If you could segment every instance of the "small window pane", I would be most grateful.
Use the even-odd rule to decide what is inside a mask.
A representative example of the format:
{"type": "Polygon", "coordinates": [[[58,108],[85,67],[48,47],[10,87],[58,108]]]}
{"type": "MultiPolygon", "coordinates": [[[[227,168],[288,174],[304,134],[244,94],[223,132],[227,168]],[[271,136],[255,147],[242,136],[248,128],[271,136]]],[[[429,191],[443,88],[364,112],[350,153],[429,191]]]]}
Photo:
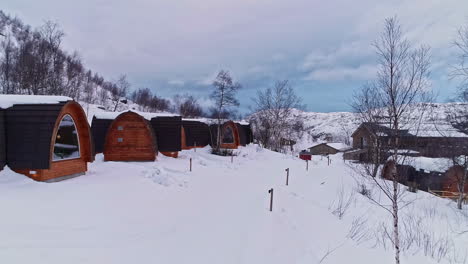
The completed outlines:
{"type": "Polygon", "coordinates": [[[123,131],[123,126],[118,126],[118,130],[120,131],[123,131]]]}
{"type": "Polygon", "coordinates": [[[118,140],[117,138],[118,142],[123,142],[123,138],[118,138],[118,140]]]}
{"type": "Polygon", "coordinates": [[[53,156],[53,161],[63,160],[70,159],[79,158],[80,154],[78,136],[75,124],[71,116],[66,114],[61,121],[58,128],[57,134],[55,140],[53,156]]]}

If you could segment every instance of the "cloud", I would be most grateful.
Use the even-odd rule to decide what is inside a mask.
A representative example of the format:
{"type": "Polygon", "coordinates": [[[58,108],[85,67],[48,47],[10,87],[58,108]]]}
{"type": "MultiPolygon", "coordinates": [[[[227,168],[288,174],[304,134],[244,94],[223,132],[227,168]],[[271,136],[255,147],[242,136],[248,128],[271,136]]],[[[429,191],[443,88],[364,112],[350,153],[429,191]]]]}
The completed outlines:
{"type": "MultiPolygon", "coordinates": [[[[372,65],[376,62],[371,44],[381,30],[385,18],[397,15],[411,41],[432,46],[433,59],[437,64],[434,70],[440,75],[445,65],[449,65],[450,43],[457,27],[467,22],[468,1],[458,0],[415,0],[411,1],[339,0],[334,1],[308,0],[275,1],[267,0],[203,0],[166,1],[162,0],[135,0],[131,2],[123,0],[82,0],[79,5],[70,5],[68,1],[46,0],[39,1],[21,0],[3,0],[4,12],[14,15],[35,27],[48,19],[59,22],[66,34],[63,44],[68,51],[78,50],[87,67],[111,80],[123,73],[127,74],[134,87],[149,87],[164,95],[187,92],[207,96],[211,83],[220,69],[228,69],[246,88],[241,91],[242,97],[249,98],[252,89],[270,86],[276,79],[288,79],[294,81],[297,87],[309,86],[311,80],[321,80],[325,90],[311,92],[307,89],[302,89],[301,97],[310,104],[308,109],[319,110],[322,103],[321,96],[331,91],[342,96],[350,95],[350,86],[357,86],[351,80],[360,81],[372,75],[372,65]],[[184,76],[182,80],[173,76],[184,76]]],[[[441,81],[437,85],[441,87],[452,85],[441,81]]],[[[337,95],[331,100],[342,100],[337,95]]],[[[329,104],[338,105],[338,101],[329,104]]]]}
{"type": "Polygon", "coordinates": [[[182,86],[186,83],[182,80],[175,79],[173,80],[169,80],[168,83],[169,85],[178,86],[182,86]]]}
{"type": "Polygon", "coordinates": [[[361,80],[363,81],[371,79],[375,77],[377,70],[377,65],[360,65],[356,67],[349,67],[323,68],[313,71],[306,76],[303,80],[328,81],[333,81],[356,80],[361,80]]]}

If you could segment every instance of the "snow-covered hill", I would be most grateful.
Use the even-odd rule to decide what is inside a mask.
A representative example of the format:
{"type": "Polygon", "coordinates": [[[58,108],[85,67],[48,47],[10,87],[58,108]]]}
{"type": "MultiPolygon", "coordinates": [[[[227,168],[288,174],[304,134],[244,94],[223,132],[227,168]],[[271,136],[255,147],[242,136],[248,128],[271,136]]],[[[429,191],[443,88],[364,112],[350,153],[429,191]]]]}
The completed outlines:
{"type": "MultiPolygon", "coordinates": [[[[340,263],[394,263],[391,246],[385,235],[384,227],[388,227],[390,215],[358,192],[357,184],[362,183],[339,155],[332,156],[332,166],[327,166],[327,160],[314,159],[306,172],[304,162],[293,157],[273,152],[252,145],[238,150],[238,155],[231,164],[230,158],[211,155],[209,148],[185,151],[176,159],[160,156],[156,162],[103,162],[102,154],[91,164],[87,175],[56,183],[39,183],[6,169],[0,173],[0,206],[2,213],[0,220],[0,263],[7,263],[167,263],[179,264],[186,263],[279,263],[329,264],[340,263]],[[273,212],[269,211],[269,188],[274,188],[273,212]],[[285,167],[290,169],[289,186],[285,185],[285,167]],[[193,171],[189,172],[189,158],[193,159],[193,171]]],[[[457,211],[453,202],[419,192],[409,194],[404,198],[415,202],[401,210],[402,225],[403,263],[421,264],[434,263],[466,263],[468,234],[468,209],[457,211]]],[[[372,196],[377,199],[380,195],[374,188],[372,196]]]]}

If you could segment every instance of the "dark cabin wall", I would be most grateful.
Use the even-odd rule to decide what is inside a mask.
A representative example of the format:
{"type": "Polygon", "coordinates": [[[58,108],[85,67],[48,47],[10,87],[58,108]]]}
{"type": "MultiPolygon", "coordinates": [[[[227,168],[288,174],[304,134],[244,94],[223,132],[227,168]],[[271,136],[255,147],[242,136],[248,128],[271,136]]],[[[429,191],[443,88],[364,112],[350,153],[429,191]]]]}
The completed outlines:
{"type": "Polygon", "coordinates": [[[248,136],[246,131],[242,125],[238,123],[235,123],[239,133],[239,142],[241,146],[245,146],[249,143],[248,140],[248,136]]]}
{"type": "Polygon", "coordinates": [[[246,140],[247,144],[253,143],[253,134],[250,124],[248,125],[242,125],[246,138],[246,140]]]}
{"type": "Polygon", "coordinates": [[[184,129],[185,135],[185,142],[188,147],[195,147],[195,145],[198,147],[202,147],[206,146],[210,144],[210,133],[209,126],[206,124],[201,122],[195,121],[182,121],[182,125],[184,129]]]}
{"type": "Polygon", "coordinates": [[[7,125],[5,129],[7,141],[6,144],[6,153],[8,166],[13,169],[49,169],[50,165],[50,160],[51,142],[54,130],[54,126],[60,112],[65,103],[59,104],[16,105],[5,110],[5,120],[7,125]]]}
{"type": "Polygon", "coordinates": [[[94,143],[95,151],[97,153],[102,153],[104,150],[105,139],[107,134],[108,129],[113,121],[112,119],[98,119],[95,117],[93,117],[91,128],[91,131],[94,143]]]}
{"type": "Polygon", "coordinates": [[[5,129],[4,110],[2,109],[0,109],[0,170],[2,170],[6,164],[6,148],[5,129]]]}
{"type": "Polygon", "coordinates": [[[154,130],[156,136],[158,148],[159,152],[176,152],[181,151],[182,147],[181,137],[182,119],[179,115],[174,117],[156,117],[151,119],[150,123],[154,130]]]}

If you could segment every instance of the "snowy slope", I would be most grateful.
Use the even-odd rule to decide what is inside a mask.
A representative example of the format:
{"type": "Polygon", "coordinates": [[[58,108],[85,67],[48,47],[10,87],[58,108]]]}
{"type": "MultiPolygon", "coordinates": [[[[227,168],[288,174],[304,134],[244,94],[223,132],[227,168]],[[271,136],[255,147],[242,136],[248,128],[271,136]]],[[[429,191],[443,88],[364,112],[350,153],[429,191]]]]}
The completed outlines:
{"type": "MultiPolygon", "coordinates": [[[[36,182],[6,169],[0,173],[0,206],[2,213],[0,220],[0,263],[178,263],[308,263],[393,263],[391,247],[379,242],[381,225],[387,224],[388,213],[372,204],[368,199],[357,193],[355,176],[348,164],[344,164],[340,155],[332,156],[332,166],[327,166],[327,160],[315,159],[309,165],[309,171],[305,171],[305,163],[296,158],[262,149],[252,145],[239,150],[232,164],[229,157],[220,157],[209,154],[209,148],[181,152],[180,158],[176,159],[160,156],[156,162],[102,162],[103,156],[98,154],[96,162],[89,165],[89,172],[84,176],[52,184],[36,182]],[[341,194],[350,198],[350,205],[341,219],[335,211],[341,194]],[[270,188],[274,188],[274,212],[268,211],[270,188]],[[289,186],[285,186],[285,168],[291,168],[289,186]],[[189,173],[189,158],[193,158],[193,171],[189,173]]],[[[468,230],[468,210],[463,215],[455,209],[454,203],[423,193],[408,193],[407,198],[416,201],[402,210],[402,217],[417,220],[412,226],[421,236],[427,233],[432,238],[431,250],[411,244],[403,255],[403,263],[421,264],[437,263],[437,255],[429,256],[442,245],[448,252],[439,263],[447,263],[451,260],[459,260],[468,255],[468,233],[461,234],[462,230],[468,230]]],[[[404,236],[412,233],[402,227],[404,236]]]]}

